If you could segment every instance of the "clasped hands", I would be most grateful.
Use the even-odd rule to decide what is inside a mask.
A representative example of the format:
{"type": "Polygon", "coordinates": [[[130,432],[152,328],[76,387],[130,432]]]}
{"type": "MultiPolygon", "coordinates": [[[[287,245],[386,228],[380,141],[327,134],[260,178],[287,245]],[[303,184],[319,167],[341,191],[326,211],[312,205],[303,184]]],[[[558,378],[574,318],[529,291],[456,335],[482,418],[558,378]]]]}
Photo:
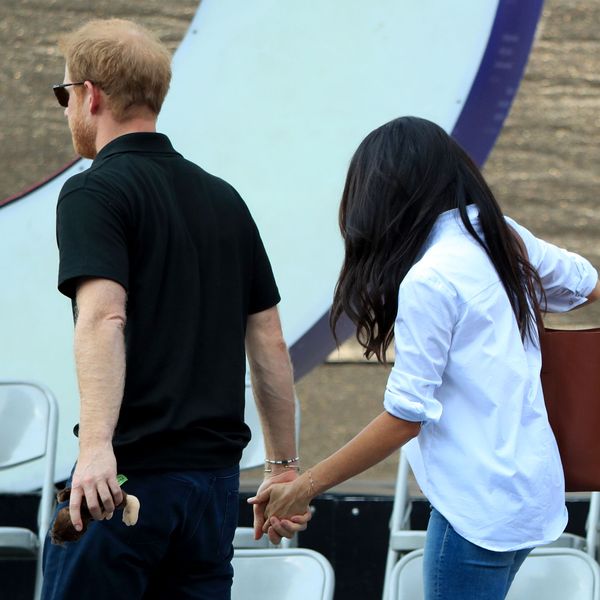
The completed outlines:
{"type": "Polygon", "coordinates": [[[305,530],[312,515],[309,504],[312,499],[310,487],[303,476],[298,476],[296,470],[286,469],[264,480],[254,497],[248,499],[248,503],[253,504],[255,539],[259,539],[266,533],[272,544],[279,544],[282,538],[292,538],[295,533],[305,530]]]}

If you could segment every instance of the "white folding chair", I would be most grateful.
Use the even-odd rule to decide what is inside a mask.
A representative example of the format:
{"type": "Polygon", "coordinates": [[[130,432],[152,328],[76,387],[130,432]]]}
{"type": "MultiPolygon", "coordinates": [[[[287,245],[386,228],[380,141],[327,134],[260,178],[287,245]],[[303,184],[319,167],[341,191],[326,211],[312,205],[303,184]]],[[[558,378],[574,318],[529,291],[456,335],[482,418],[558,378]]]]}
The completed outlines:
{"type": "Polygon", "coordinates": [[[42,577],[42,554],[44,541],[49,525],[54,504],[54,472],[58,419],[58,409],[56,400],[51,392],[44,386],[25,382],[0,382],[0,493],[7,494],[25,490],[18,483],[20,470],[28,470],[39,475],[41,494],[38,513],[38,528],[36,532],[20,527],[2,527],[0,522],[0,560],[17,559],[37,559],[34,599],[40,598],[42,577]]]}
{"type": "Polygon", "coordinates": [[[233,562],[234,573],[232,593],[232,600],[258,599],[263,600],[332,600],[334,591],[334,574],[330,563],[320,554],[312,550],[295,548],[283,548],[281,549],[257,550],[241,549],[235,551],[233,562]]]}
{"type": "Polygon", "coordinates": [[[590,495],[588,515],[586,521],[586,535],[584,537],[569,533],[563,533],[557,540],[545,547],[570,548],[585,551],[590,557],[596,560],[600,558],[599,548],[600,542],[599,536],[600,522],[600,492],[592,492],[590,495]]]}
{"type": "MultiPolygon", "coordinates": [[[[583,551],[567,548],[537,548],[529,555],[518,572],[507,596],[507,600],[529,600],[536,598],[547,600],[600,600],[600,570],[597,563],[583,551]]],[[[390,600],[423,600],[423,579],[422,575],[423,549],[406,554],[395,566],[390,577],[390,600]]]]}
{"type": "Polygon", "coordinates": [[[586,537],[585,550],[589,556],[597,561],[600,559],[600,492],[596,491],[591,493],[590,498],[590,504],[586,524],[586,537]]]}
{"type": "MultiPolygon", "coordinates": [[[[247,368],[245,395],[245,421],[252,433],[251,440],[243,452],[240,467],[241,471],[264,465],[264,438],[260,421],[251,386],[249,369],[247,368]]],[[[283,538],[280,545],[276,546],[269,541],[268,537],[264,536],[258,540],[254,540],[254,530],[250,527],[238,527],[235,532],[233,544],[234,548],[258,549],[263,548],[287,548],[295,546],[297,542],[295,537],[291,540],[283,538]]],[[[299,404],[296,397],[296,440],[299,440],[299,429],[300,417],[299,404]]]]}
{"type": "Polygon", "coordinates": [[[529,600],[533,598],[538,598],[546,600],[600,600],[600,569],[597,562],[591,558],[588,554],[578,550],[567,548],[547,548],[543,547],[535,550],[528,556],[515,578],[506,600],[529,600]]]}

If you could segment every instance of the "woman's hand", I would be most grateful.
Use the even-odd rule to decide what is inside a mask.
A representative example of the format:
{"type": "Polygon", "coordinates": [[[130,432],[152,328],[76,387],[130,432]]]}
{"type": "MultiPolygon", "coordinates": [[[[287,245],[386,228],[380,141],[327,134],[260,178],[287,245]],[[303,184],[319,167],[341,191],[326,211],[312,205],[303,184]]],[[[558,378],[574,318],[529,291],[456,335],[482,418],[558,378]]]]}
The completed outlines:
{"type": "Polygon", "coordinates": [[[305,524],[310,518],[310,511],[309,504],[312,499],[312,487],[304,475],[290,483],[272,484],[266,489],[260,491],[254,498],[250,498],[248,502],[254,505],[266,505],[264,509],[264,517],[263,532],[267,532],[270,526],[287,528],[294,524],[305,524]]]}
{"type": "MultiPolygon", "coordinates": [[[[266,521],[264,511],[266,507],[268,498],[264,502],[255,499],[262,498],[262,492],[266,490],[276,483],[292,482],[298,477],[297,470],[293,469],[285,469],[276,474],[272,474],[264,480],[258,489],[255,497],[248,500],[253,500],[254,526],[255,540],[259,540],[266,531],[262,531],[266,521]]],[[[269,537],[273,543],[278,544],[282,538],[276,539],[269,535],[269,537]]],[[[293,535],[281,535],[281,537],[291,537],[293,535]]]]}

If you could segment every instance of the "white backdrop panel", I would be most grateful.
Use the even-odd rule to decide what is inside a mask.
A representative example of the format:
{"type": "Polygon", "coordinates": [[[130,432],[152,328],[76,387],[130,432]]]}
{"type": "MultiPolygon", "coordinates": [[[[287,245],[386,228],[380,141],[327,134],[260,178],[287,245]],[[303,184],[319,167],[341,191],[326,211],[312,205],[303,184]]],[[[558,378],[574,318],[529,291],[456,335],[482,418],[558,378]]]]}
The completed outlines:
{"type": "MultiPolygon", "coordinates": [[[[188,32],[175,56],[173,84],[159,122],[159,129],[168,134],[179,151],[209,171],[230,181],[247,201],[257,221],[270,254],[283,299],[281,309],[286,338],[290,345],[300,338],[328,308],[343,254],[337,223],[337,209],[348,162],[358,143],[371,129],[403,113],[424,116],[451,130],[462,108],[484,52],[496,12],[497,0],[462,0],[453,2],[397,0],[309,0],[203,0],[188,32]]],[[[77,442],[71,432],[78,419],[78,397],[72,357],[72,316],[69,302],[56,292],[57,255],[54,227],[56,198],[65,179],[88,165],[81,161],[47,184],[0,210],[0,264],[4,285],[0,299],[0,379],[36,380],[49,386],[59,399],[60,415],[57,479],[66,478],[76,455],[77,442]]],[[[7,481],[0,472],[0,488],[28,489],[36,477],[26,470],[18,481],[7,481]]]]}

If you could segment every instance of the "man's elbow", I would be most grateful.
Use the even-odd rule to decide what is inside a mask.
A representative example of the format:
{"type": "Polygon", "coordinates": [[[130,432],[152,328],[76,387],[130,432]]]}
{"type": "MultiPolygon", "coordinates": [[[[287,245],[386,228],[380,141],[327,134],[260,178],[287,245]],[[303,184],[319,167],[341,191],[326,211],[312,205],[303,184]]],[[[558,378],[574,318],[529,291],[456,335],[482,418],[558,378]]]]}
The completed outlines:
{"type": "Polygon", "coordinates": [[[124,331],[126,324],[126,316],[123,311],[115,310],[108,310],[106,311],[95,311],[88,314],[84,313],[80,313],[77,318],[76,329],[81,330],[100,330],[106,328],[113,328],[119,331],[124,331]]]}
{"type": "Polygon", "coordinates": [[[114,312],[106,315],[104,319],[106,322],[116,326],[118,329],[123,330],[125,329],[126,321],[126,314],[118,312],[114,312]]]}
{"type": "Polygon", "coordinates": [[[273,347],[275,351],[284,354],[288,355],[288,347],[283,337],[281,336],[271,341],[273,347]]]}

